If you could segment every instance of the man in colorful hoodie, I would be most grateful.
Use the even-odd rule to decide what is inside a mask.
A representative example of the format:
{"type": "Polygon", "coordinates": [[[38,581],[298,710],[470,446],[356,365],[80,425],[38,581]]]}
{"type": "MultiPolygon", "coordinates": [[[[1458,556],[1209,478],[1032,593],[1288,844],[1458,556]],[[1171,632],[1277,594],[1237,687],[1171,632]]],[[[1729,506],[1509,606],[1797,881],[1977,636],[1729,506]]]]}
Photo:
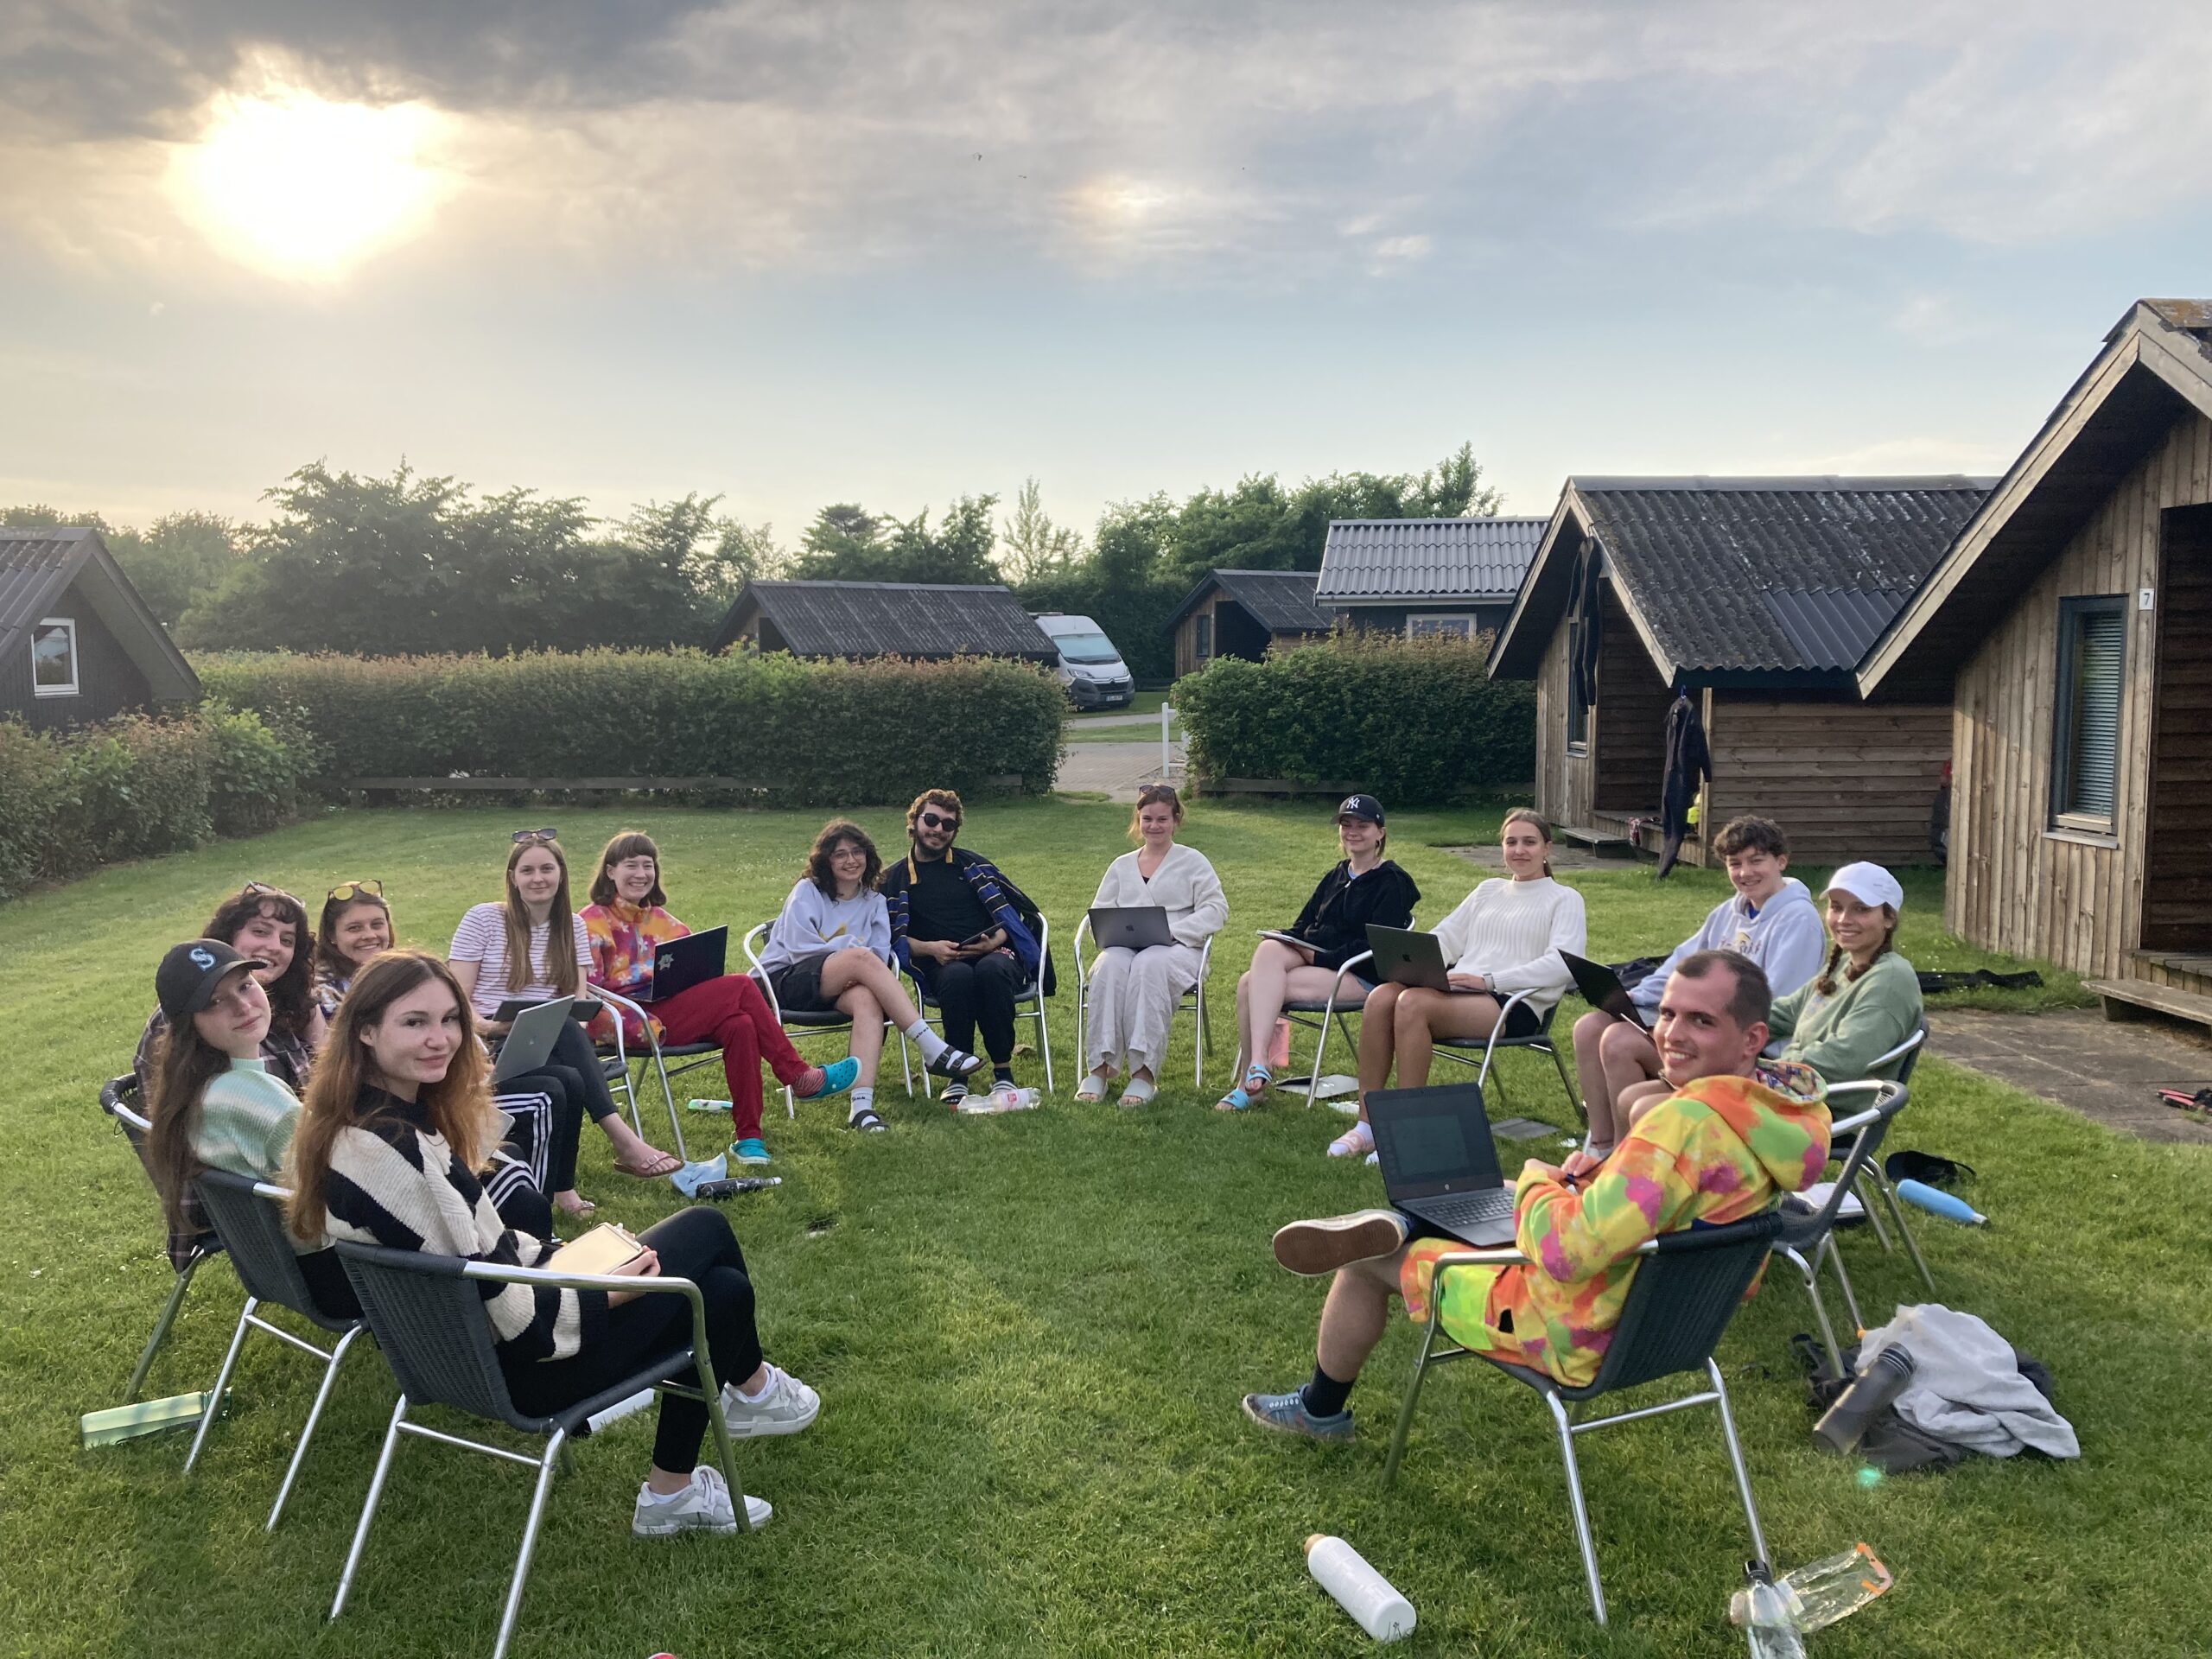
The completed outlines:
{"type": "Polygon", "coordinates": [[[1483,1356],[1539,1370],[1572,1387],[1594,1379],[1637,1269],[1637,1249],[1651,1238],[1702,1222],[1719,1225],[1758,1214],[1819,1179],[1827,1158],[1830,1118],[1818,1076],[1802,1065],[1759,1061],[1772,994],[1758,966],[1733,950],[1696,951],[1675,965],[1661,1006],[1656,1033],[1672,1093],[1645,1113],[1600,1168],[1580,1180],[1531,1159],[1516,1183],[1516,1244],[1526,1264],[1448,1268],[1437,1281],[1435,1257],[1466,1246],[1445,1236],[1408,1241],[1409,1218],[1391,1209],[1287,1225],[1273,1240],[1277,1261],[1295,1274],[1335,1274],[1320,1324],[1313,1379],[1289,1393],[1244,1396],[1245,1415],[1270,1429],[1324,1440],[1351,1440],[1354,1427],[1347,1398],[1361,1366],[1385,1332],[1391,1297],[1402,1296],[1413,1319],[1426,1321],[1431,1295],[1442,1296],[1441,1324],[1451,1339],[1483,1356]]]}
{"type": "Polygon", "coordinates": [[[1702,950],[1732,950],[1759,965],[1777,1000],[1800,988],[1819,971],[1827,942],[1819,912],[1803,883],[1785,874],[1789,864],[1788,841],[1780,826],[1769,819],[1745,816],[1725,824],[1714,841],[1734,889],[1731,898],[1713,908],[1699,929],[1629,993],[1645,1025],[1594,1008],[1573,1026],[1574,1058],[1589,1130],[1586,1144],[1562,1166],[1570,1175],[1585,1176],[1610,1154],[1626,1124],[1620,1096],[1662,1077],[1658,1051],[1649,1031],[1670,976],[1688,957],[1702,950]]]}

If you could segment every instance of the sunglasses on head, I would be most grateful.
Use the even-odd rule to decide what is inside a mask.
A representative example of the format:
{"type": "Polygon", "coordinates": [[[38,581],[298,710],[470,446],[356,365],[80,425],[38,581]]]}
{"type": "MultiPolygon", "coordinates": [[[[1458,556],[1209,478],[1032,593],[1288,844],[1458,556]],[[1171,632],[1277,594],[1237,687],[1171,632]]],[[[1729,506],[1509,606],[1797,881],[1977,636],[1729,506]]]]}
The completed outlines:
{"type": "Polygon", "coordinates": [[[359,897],[382,898],[382,889],[380,880],[366,880],[344,882],[328,891],[327,897],[328,901],[343,903],[359,897]]]}
{"type": "Polygon", "coordinates": [[[284,900],[296,906],[301,902],[296,897],[281,887],[255,880],[245,883],[242,891],[245,896],[251,898],[268,897],[284,900]]]}
{"type": "Polygon", "coordinates": [[[918,823],[921,826],[931,829],[946,828],[957,830],[961,821],[956,817],[945,817],[933,811],[925,810],[918,816],[918,823]]]}
{"type": "Polygon", "coordinates": [[[557,832],[554,828],[548,827],[538,829],[517,830],[512,833],[511,839],[516,845],[531,842],[550,842],[557,840],[557,832]]]}

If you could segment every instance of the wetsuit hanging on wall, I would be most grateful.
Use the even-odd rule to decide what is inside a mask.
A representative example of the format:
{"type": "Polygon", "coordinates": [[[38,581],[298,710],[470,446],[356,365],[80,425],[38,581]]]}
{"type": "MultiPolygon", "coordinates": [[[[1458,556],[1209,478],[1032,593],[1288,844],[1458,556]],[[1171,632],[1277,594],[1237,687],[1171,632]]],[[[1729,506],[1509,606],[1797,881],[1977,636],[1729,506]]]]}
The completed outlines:
{"type": "Polygon", "coordinates": [[[1604,565],[1601,546],[1594,537],[1586,537],[1580,547],[1574,579],[1569,660],[1570,698],[1585,709],[1595,705],[1600,640],[1600,590],[1604,565]]]}
{"type": "Polygon", "coordinates": [[[1685,689],[1680,689],[1666,718],[1664,732],[1665,753],[1662,807],[1662,843],[1656,877],[1662,880],[1675,863],[1689,824],[1689,816],[1704,780],[1709,776],[1709,753],[1698,709],[1685,689]]]}

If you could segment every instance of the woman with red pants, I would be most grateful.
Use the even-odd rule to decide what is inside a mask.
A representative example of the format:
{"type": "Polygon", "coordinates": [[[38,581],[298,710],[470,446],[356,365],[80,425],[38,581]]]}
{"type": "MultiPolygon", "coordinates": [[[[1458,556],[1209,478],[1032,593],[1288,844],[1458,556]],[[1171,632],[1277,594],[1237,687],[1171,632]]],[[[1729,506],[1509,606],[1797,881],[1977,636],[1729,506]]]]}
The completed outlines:
{"type": "MultiPolygon", "coordinates": [[[[804,1099],[837,1095],[852,1087],[859,1065],[849,1056],[826,1068],[809,1065],[787,1039],[756,983],[747,975],[724,975],[663,1000],[649,1001],[652,965],[657,946],[690,931],[666,910],[657,843],[643,832],[625,831],[607,843],[589,891],[593,902],[580,912],[588,935],[591,983],[645,1004],[662,1039],[677,1044],[712,1040],[720,1046],[733,1114],[733,1160],[759,1166],[771,1161],[761,1135],[763,1094],[760,1069],[764,1060],[778,1082],[804,1099]]],[[[625,1039],[642,1042],[645,1033],[631,1028],[625,1039]]]]}

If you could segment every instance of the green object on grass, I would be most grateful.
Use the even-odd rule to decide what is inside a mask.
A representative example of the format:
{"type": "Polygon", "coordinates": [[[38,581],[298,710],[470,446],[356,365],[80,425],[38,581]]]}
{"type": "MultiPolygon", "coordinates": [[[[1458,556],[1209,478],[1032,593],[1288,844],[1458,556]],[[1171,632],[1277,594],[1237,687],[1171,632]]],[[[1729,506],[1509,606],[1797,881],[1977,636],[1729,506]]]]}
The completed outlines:
{"type": "Polygon", "coordinates": [[[212,1391],[203,1390],[87,1413],[80,1416],[80,1445],[86,1449],[197,1425],[212,1397],[212,1391]]]}

